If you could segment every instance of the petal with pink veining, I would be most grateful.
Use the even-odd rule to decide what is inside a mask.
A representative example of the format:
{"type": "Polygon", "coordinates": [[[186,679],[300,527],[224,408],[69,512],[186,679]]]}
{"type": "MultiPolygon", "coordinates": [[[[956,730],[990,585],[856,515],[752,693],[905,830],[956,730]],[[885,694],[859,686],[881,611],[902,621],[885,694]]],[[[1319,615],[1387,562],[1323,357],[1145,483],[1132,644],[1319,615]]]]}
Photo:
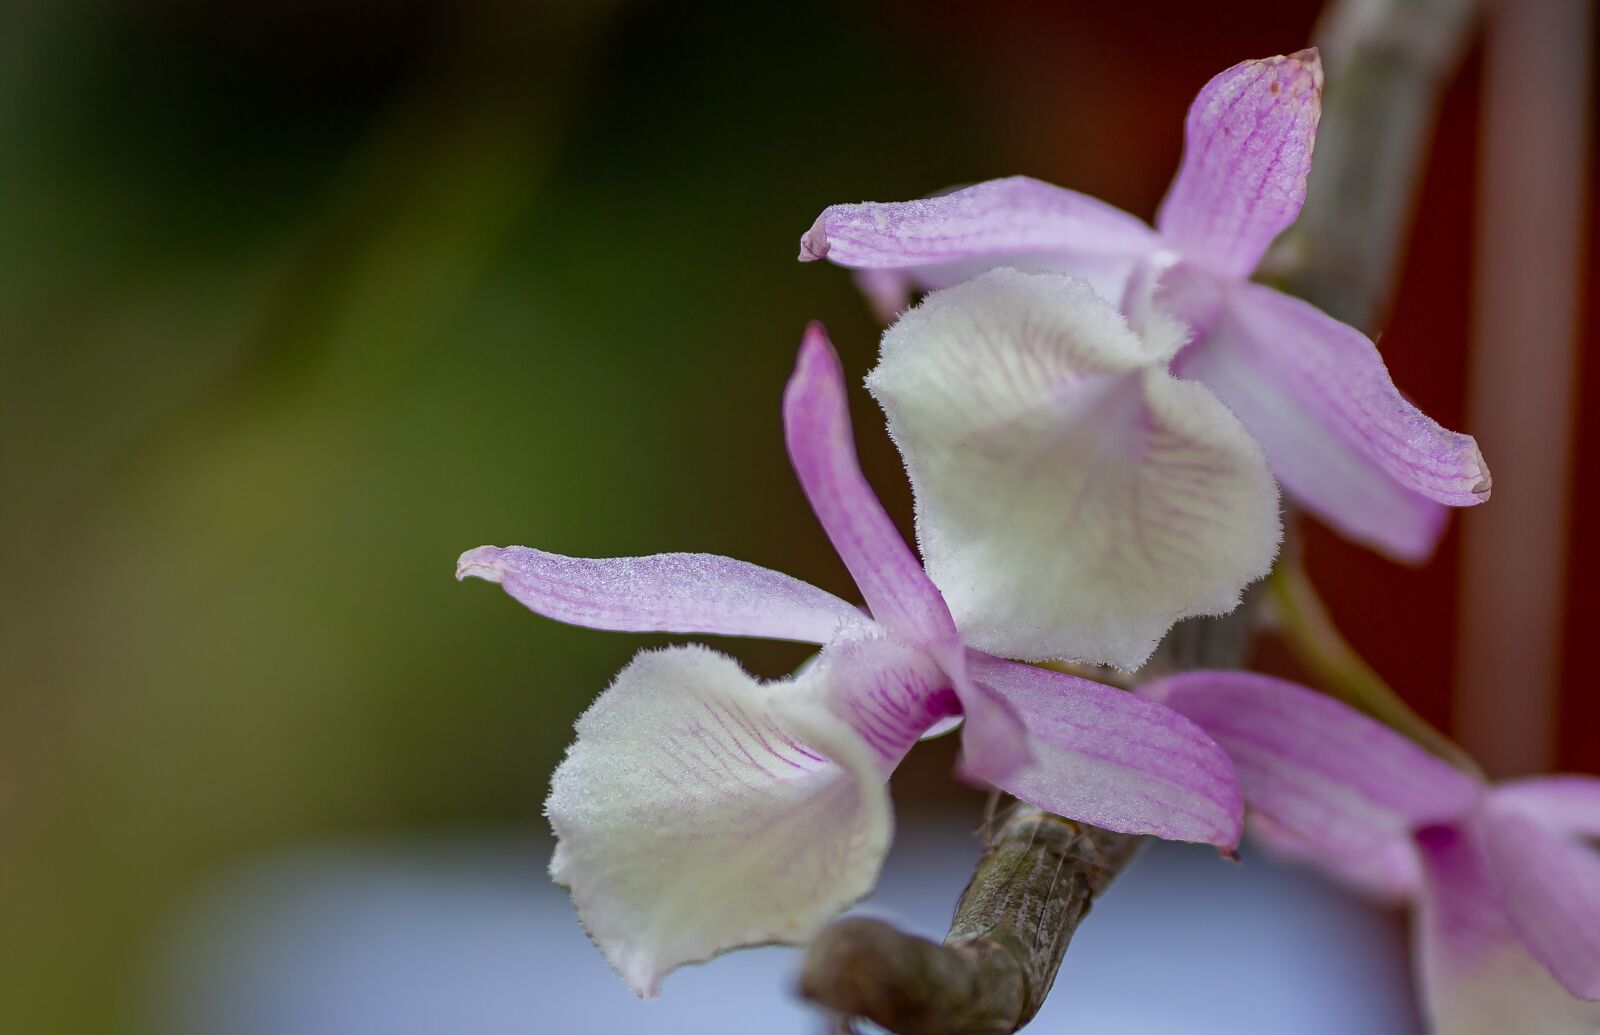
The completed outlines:
{"type": "Polygon", "coordinates": [[[827,260],[848,268],[916,268],[977,261],[989,265],[1008,264],[1020,257],[1058,254],[1120,257],[1131,261],[1157,245],[1155,234],[1140,220],[1092,197],[1021,175],[985,182],[937,196],[905,202],[834,205],[823,211],[801,240],[800,261],[827,260]]]}
{"type": "Polygon", "coordinates": [[[1323,78],[1319,54],[1313,49],[1290,55],[1243,62],[1217,75],[1198,93],[1186,116],[1184,152],[1180,168],[1158,213],[1157,225],[1165,241],[1192,260],[1225,277],[1240,278],[1249,276],[1274,238],[1293,222],[1303,204],[1320,108],[1323,78]]]}
{"type": "Polygon", "coordinates": [[[801,240],[801,261],[824,259],[859,271],[857,281],[881,321],[887,324],[907,306],[913,290],[932,290],[955,285],[998,266],[1070,274],[1088,280],[1105,298],[1118,299],[1139,258],[1160,247],[1158,238],[1145,223],[1092,197],[1026,177],[1019,176],[989,181],[937,196],[905,202],[834,205],[824,211],[801,240]]]}
{"type": "Polygon", "coordinates": [[[1143,692],[1193,720],[1230,754],[1251,816],[1260,818],[1265,841],[1300,860],[1313,863],[1363,889],[1390,895],[1406,891],[1417,874],[1409,849],[1410,831],[1421,825],[1448,821],[1472,812],[1483,794],[1480,784],[1374,720],[1329,697],[1279,679],[1244,672],[1208,671],[1175,675],[1145,687],[1143,692]]]}
{"type": "Polygon", "coordinates": [[[816,665],[805,673],[808,679],[814,674],[824,688],[826,704],[836,717],[851,727],[876,755],[886,778],[913,744],[931,728],[961,713],[961,703],[947,674],[928,653],[892,637],[870,634],[836,640],[819,655],[816,665]]]}
{"type": "Polygon", "coordinates": [[[1208,843],[1230,851],[1238,844],[1244,810],[1232,764],[1223,750],[1192,721],[1153,701],[1085,679],[970,652],[969,669],[973,678],[1001,695],[1022,719],[1032,750],[1032,761],[999,786],[1014,796],[1060,815],[1117,831],[1208,843]]]}
{"type": "Polygon", "coordinates": [[[458,561],[457,578],[475,577],[499,583],[508,594],[538,614],[579,626],[620,631],[657,631],[749,636],[825,644],[842,629],[865,625],[868,619],[857,609],[824,591],[779,572],[714,554],[670,553],[639,557],[593,559],[569,557],[530,548],[484,546],[465,552],[458,561]]]}
{"type": "Polygon", "coordinates": [[[793,374],[785,392],[783,408],[786,439],[793,466],[816,515],[864,597],[874,618],[921,647],[957,642],[955,627],[946,604],[862,475],[856,455],[841,364],[820,323],[808,326],[793,374]]]}
{"type": "Polygon", "coordinates": [[[1397,391],[1374,344],[1362,334],[1302,301],[1260,285],[1238,283],[1225,292],[1223,306],[1208,336],[1178,355],[1174,369],[1181,376],[1198,380],[1214,390],[1263,445],[1280,482],[1299,503],[1346,535],[1378,547],[1401,559],[1421,560],[1431,552],[1444,525],[1444,506],[1469,506],[1483,501],[1490,494],[1490,474],[1472,437],[1442,428],[1397,391]]]}

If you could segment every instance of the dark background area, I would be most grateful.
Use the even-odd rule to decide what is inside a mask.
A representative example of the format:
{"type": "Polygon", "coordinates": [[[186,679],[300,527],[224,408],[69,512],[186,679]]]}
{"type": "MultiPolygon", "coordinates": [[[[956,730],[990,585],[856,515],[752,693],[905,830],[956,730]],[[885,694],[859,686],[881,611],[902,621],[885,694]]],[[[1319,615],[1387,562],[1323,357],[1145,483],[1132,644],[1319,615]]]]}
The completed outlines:
{"type": "MultiPolygon", "coordinates": [[[[0,916],[0,1029],[39,1035],[125,1031],[129,1000],[164,918],[207,880],[253,858],[306,840],[531,826],[575,717],[646,638],[579,631],[536,619],[485,586],[451,581],[456,554],[479,543],[524,543],[584,556],[703,549],[761,563],[854,595],[789,475],[777,406],[805,320],[825,320],[854,378],[871,366],[878,331],[843,271],[795,263],[797,237],[829,202],[911,198],[951,184],[1022,172],[1080,189],[1149,218],[1178,162],[1184,108],[1206,78],[1238,60],[1298,49],[1311,34],[1317,3],[819,3],[792,5],[127,1],[13,5],[0,19],[0,916]]],[[[1464,427],[1480,62],[1474,51],[1447,95],[1392,319],[1380,342],[1397,383],[1445,426],[1464,427]]],[[[1372,664],[1437,724],[1450,722],[1458,531],[1427,569],[1401,568],[1311,527],[1307,559],[1339,623],[1372,664]]],[[[1585,535],[1600,487],[1600,423],[1586,413],[1578,433],[1559,763],[1600,772],[1600,702],[1588,671],[1600,545],[1585,535]]],[[[886,503],[909,530],[910,493],[879,416],[862,392],[854,400],[863,463],[886,503]]],[[[907,808],[972,807],[946,775],[949,744],[916,755],[895,786],[907,808]]],[[[756,672],[785,672],[802,656],[793,646],[730,644],[756,672]]],[[[1587,362],[1581,398],[1600,386],[1587,362]]]]}

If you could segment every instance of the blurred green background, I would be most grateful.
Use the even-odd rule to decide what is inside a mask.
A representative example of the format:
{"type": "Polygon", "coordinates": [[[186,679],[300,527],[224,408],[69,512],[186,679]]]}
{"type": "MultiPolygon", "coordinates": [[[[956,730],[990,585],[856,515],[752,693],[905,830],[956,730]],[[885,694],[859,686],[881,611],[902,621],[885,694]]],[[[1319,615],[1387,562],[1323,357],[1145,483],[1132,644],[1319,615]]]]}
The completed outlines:
{"type": "MultiPolygon", "coordinates": [[[[825,319],[854,377],[868,369],[877,331],[843,272],[795,263],[797,237],[828,202],[912,197],[946,185],[1023,171],[1072,185],[1149,216],[1177,160],[1182,109],[1206,76],[1244,57],[1293,50],[1309,35],[1317,4],[1154,5],[1022,4],[1000,16],[977,4],[344,3],[133,1],[9,5],[0,23],[0,426],[0,1031],[35,1034],[123,1032],[153,937],[193,889],[254,857],[311,839],[536,826],[546,781],[579,712],[644,639],[579,631],[535,619],[486,586],[452,582],[454,557],[479,543],[524,543],[591,556],[703,549],[759,562],[852,594],[788,473],[777,404],[805,320],[825,319]]],[[[1333,572],[1334,603],[1408,592],[1423,605],[1351,632],[1436,718],[1447,710],[1450,566],[1410,573],[1314,535],[1313,563],[1333,572]],[[1417,635],[1444,642],[1417,656],[1417,635]]],[[[1460,423],[1460,372],[1464,314],[1432,319],[1430,355],[1391,349],[1397,379],[1445,423],[1460,423]]],[[[893,511],[908,519],[910,494],[865,394],[854,400],[865,465],[893,511]]],[[[1471,80],[1447,111],[1442,145],[1470,151],[1471,80]]],[[[791,668],[796,649],[749,643],[737,651],[758,672],[791,668]]],[[[1459,222],[1424,210],[1447,279],[1459,222]]],[[[915,769],[903,794],[946,795],[940,762],[915,769]]],[[[1426,205],[1469,204],[1457,183],[1426,205]]]]}

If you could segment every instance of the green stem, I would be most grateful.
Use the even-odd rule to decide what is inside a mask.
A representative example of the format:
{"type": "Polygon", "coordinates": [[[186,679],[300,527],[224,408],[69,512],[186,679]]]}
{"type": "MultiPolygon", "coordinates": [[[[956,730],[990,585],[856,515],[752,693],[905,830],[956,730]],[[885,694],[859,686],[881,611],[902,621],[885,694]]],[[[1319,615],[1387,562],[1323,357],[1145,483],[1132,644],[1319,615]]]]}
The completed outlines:
{"type": "Polygon", "coordinates": [[[1324,691],[1384,723],[1458,768],[1481,777],[1483,773],[1469,755],[1414,710],[1381,677],[1339,631],[1299,558],[1283,557],[1267,580],[1267,589],[1286,645],[1324,691]]]}

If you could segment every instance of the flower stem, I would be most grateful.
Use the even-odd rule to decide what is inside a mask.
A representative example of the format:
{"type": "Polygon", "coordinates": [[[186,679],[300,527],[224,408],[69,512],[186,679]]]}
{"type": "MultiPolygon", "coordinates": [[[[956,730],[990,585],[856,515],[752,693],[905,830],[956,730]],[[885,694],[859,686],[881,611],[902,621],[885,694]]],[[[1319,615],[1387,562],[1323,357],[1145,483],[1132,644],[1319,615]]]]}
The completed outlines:
{"type": "Polygon", "coordinates": [[[1299,558],[1282,558],[1266,582],[1284,642],[1302,665],[1311,673],[1320,688],[1401,733],[1439,757],[1476,776],[1484,775],[1469,755],[1409,706],[1358,653],[1337,628],[1299,558]]]}

